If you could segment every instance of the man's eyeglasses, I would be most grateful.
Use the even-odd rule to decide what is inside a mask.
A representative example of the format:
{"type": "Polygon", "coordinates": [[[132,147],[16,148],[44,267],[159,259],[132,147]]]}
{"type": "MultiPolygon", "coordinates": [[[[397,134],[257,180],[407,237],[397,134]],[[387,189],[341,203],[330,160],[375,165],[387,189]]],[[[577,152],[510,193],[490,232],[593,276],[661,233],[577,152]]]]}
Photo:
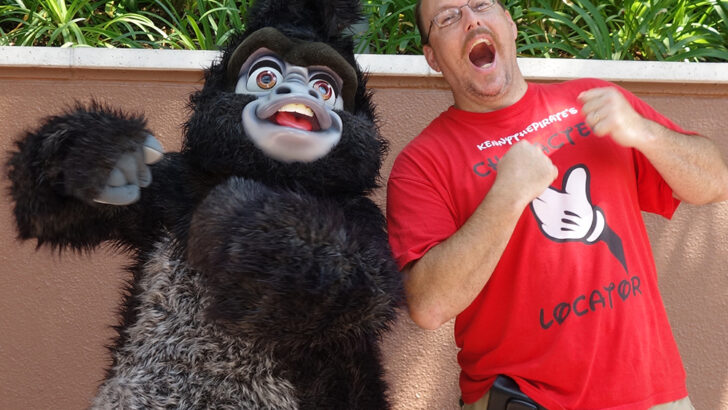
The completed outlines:
{"type": "Polygon", "coordinates": [[[497,0],[468,0],[468,2],[462,6],[446,8],[438,12],[432,19],[424,40],[423,45],[429,43],[429,38],[433,25],[434,25],[441,29],[456,23],[462,18],[462,8],[467,6],[475,13],[482,13],[486,11],[496,4],[497,0]]]}

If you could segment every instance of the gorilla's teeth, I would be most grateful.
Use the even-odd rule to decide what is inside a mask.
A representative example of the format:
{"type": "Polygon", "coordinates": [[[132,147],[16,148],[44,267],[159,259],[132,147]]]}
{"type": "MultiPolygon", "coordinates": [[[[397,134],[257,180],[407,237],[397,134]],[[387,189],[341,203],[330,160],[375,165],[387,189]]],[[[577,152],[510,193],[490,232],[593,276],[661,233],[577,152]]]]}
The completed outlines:
{"type": "Polygon", "coordinates": [[[281,107],[278,111],[281,112],[293,112],[311,117],[314,117],[314,113],[308,106],[298,103],[293,104],[287,104],[281,107]]]}

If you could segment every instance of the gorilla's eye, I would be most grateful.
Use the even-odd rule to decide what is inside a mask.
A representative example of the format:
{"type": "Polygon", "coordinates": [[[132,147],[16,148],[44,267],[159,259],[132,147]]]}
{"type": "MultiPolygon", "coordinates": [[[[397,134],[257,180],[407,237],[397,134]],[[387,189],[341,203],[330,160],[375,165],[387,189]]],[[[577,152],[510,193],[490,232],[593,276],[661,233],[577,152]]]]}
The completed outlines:
{"type": "Polygon", "coordinates": [[[263,70],[258,73],[256,77],[257,86],[263,89],[269,89],[274,87],[277,83],[277,77],[276,73],[275,73],[270,70],[263,70]]]}
{"type": "Polygon", "coordinates": [[[263,66],[256,69],[249,74],[246,87],[248,92],[257,92],[269,90],[276,86],[276,85],[283,76],[276,68],[268,66],[263,66]]]}
{"type": "Polygon", "coordinates": [[[333,88],[329,83],[324,80],[314,80],[312,86],[313,88],[321,94],[324,100],[329,100],[334,94],[333,88]]]}
{"type": "Polygon", "coordinates": [[[265,48],[261,48],[250,56],[241,67],[238,80],[234,91],[239,94],[251,94],[256,95],[268,93],[274,88],[283,82],[283,75],[285,63],[265,48]]]}
{"type": "Polygon", "coordinates": [[[337,105],[338,95],[339,93],[336,82],[333,77],[323,72],[319,72],[310,77],[309,85],[321,95],[326,104],[333,108],[342,108],[337,105]]]}

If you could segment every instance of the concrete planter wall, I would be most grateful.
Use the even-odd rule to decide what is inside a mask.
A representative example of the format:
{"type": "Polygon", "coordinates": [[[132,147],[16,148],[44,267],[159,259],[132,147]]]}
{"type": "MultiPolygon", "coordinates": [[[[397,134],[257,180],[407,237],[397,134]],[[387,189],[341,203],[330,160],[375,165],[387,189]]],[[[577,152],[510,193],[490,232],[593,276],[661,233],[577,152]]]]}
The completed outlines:
{"type": "MultiPolygon", "coordinates": [[[[46,249],[36,252],[33,243],[16,242],[7,194],[0,206],[0,409],[72,409],[86,407],[109,361],[104,345],[110,341],[126,276],[121,269],[127,260],[104,249],[89,255],[53,255],[46,249]]],[[[181,125],[186,117],[187,95],[201,85],[202,69],[218,54],[211,52],[128,50],[23,48],[0,48],[0,149],[4,163],[15,139],[45,116],[56,113],[77,101],[87,102],[92,98],[127,111],[145,113],[149,125],[170,152],[180,149],[181,125]]],[[[688,386],[697,409],[728,409],[728,202],[702,207],[682,204],[671,222],[645,214],[660,277],[662,292],[688,374],[688,386]]],[[[728,136],[724,127],[728,116],[728,64],[647,63],[570,60],[526,59],[519,61],[526,77],[533,81],[556,81],[584,76],[610,79],[629,89],[679,124],[715,139],[728,158],[728,136]]],[[[452,323],[433,333],[417,329],[405,315],[383,342],[392,397],[397,409],[456,409],[458,400],[456,352],[453,344],[452,323]]],[[[381,131],[391,142],[391,151],[382,171],[386,177],[398,151],[441,111],[452,103],[446,84],[419,56],[361,56],[358,62],[368,72],[381,119],[381,131]]],[[[384,205],[382,191],[377,198],[384,205]]]]}

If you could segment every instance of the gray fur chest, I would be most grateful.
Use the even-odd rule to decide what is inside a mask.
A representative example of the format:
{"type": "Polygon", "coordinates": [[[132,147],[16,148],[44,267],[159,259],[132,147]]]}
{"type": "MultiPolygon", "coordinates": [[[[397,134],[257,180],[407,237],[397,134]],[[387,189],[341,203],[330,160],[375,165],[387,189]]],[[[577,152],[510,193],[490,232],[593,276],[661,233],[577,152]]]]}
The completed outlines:
{"type": "Polygon", "coordinates": [[[205,319],[205,309],[209,304],[199,273],[188,268],[184,262],[170,258],[171,249],[168,243],[160,243],[144,268],[135,311],[136,320],[123,330],[127,339],[114,353],[115,364],[111,370],[111,375],[100,388],[92,404],[93,409],[157,409],[161,408],[192,409],[214,408],[220,409],[296,409],[298,405],[290,382],[276,375],[276,363],[267,347],[231,335],[205,319]]]}

